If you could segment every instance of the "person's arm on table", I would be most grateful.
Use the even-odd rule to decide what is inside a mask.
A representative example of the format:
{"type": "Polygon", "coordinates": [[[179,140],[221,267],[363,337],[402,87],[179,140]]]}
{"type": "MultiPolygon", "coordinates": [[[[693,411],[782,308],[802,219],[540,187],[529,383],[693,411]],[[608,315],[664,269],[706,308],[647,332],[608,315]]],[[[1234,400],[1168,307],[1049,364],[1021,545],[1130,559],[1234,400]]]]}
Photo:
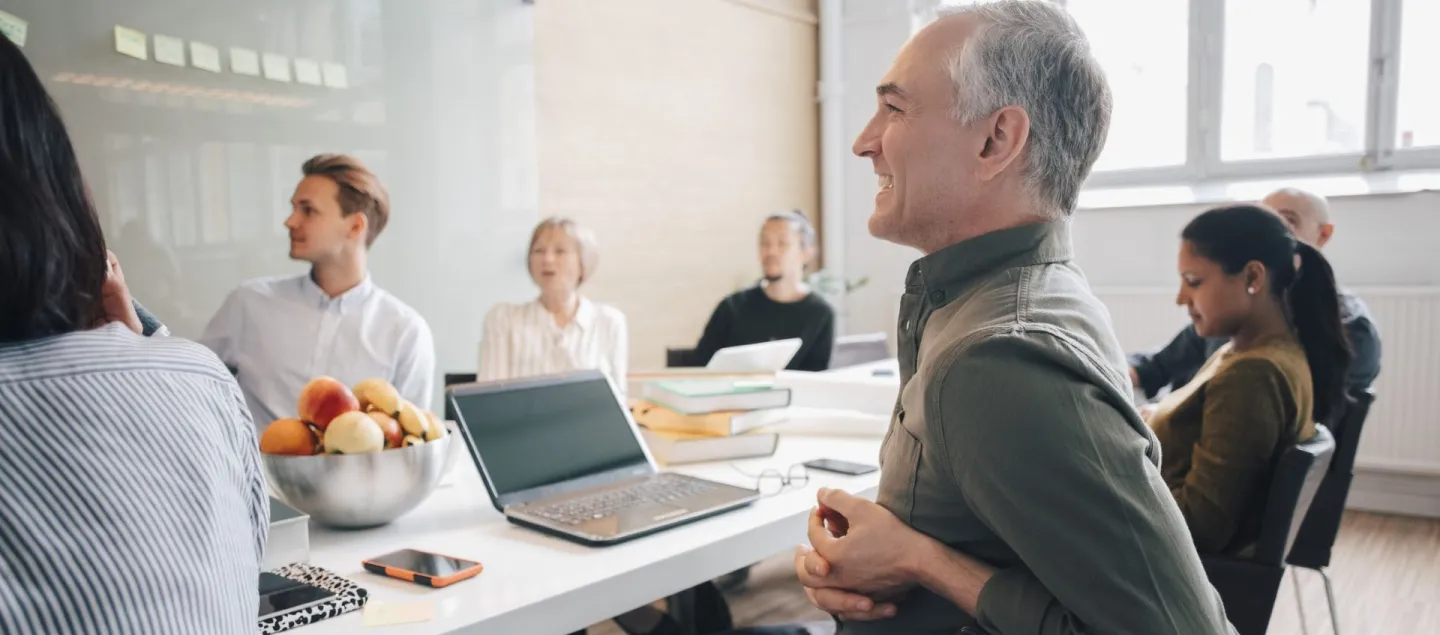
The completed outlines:
{"type": "Polygon", "coordinates": [[[1190,368],[1199,368],[1206,360],[1206,347],[1204,338],[1200,337],[1192,324],[1185,327],[1164,347],[1153,352],[1131,354],[1129,358],[1132,379],[1148,398],[1153,398],[1158,392],[1172,381],[1179,369],[1190,368]]]}

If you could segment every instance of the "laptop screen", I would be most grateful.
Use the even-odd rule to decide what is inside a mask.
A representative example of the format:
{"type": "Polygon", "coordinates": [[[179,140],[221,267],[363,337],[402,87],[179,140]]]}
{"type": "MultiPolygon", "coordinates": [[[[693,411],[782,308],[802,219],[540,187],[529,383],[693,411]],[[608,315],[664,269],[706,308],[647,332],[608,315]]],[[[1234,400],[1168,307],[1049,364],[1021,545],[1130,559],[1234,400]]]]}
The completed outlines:
{"type": "Polygon", "coordinates": [[[602,375],[596,373],[573,378],[522,384],[497,390],[454,395],[456,409],[473,442],[497,495],[503,495],[646,462],[646,456],[609,384],[602,375]]]}

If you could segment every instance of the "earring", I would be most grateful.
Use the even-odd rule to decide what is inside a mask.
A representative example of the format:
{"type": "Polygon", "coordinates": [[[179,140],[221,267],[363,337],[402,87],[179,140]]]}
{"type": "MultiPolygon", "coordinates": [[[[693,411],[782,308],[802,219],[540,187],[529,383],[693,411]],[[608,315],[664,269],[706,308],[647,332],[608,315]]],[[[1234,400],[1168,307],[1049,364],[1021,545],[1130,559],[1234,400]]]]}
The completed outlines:
{"type": "Polygon", "coordinates": [[[1247,288],[1247,294],[1252,295],[1256,294],[1256,288],[1253,286],[1247,288]]]}

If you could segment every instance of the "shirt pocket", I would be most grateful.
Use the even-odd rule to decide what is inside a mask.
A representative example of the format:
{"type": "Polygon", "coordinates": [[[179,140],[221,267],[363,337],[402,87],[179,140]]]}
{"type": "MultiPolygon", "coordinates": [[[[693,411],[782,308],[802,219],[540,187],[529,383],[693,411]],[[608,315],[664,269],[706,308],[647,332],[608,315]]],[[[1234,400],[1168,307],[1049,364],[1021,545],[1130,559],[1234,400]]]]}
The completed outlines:
{"type": "Polygon", "coordinates": [[[897,413],[882,445],[881,458],[883,468],[876,501],[886,508],[907,524],[911,524],[915,498],[915,489],[922,451],[922,444],[904,425],[905,412],[902,407],[897,413]]]}

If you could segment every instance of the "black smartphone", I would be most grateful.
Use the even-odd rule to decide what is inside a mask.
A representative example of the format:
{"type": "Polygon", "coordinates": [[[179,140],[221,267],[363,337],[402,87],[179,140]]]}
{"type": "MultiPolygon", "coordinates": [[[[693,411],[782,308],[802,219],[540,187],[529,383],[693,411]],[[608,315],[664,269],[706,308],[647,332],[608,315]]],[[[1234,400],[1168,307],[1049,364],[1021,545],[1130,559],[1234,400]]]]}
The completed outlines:
{"type": "Polygon", "coordinates": [[[294,612],[319,604],[335,596],[334,592],[268,572],[261,572],[259,580],[259,618],[263,619],[294,612]]]}
{"type": "Polygon", "coordinates": [[[362,561],[362,565],[371,572],[436,588],[443,587],[479,574],[483,569],[481,563],[434,553],[411,549],[404,549],[375,558],[362,561]]]}
{"type": "Polygon", "coordinates": [[[880,469],[876,466],[832,459],[817,459],[803,463],[807,468],[847,475],[856,476],[870,473],[880,469]]]}

